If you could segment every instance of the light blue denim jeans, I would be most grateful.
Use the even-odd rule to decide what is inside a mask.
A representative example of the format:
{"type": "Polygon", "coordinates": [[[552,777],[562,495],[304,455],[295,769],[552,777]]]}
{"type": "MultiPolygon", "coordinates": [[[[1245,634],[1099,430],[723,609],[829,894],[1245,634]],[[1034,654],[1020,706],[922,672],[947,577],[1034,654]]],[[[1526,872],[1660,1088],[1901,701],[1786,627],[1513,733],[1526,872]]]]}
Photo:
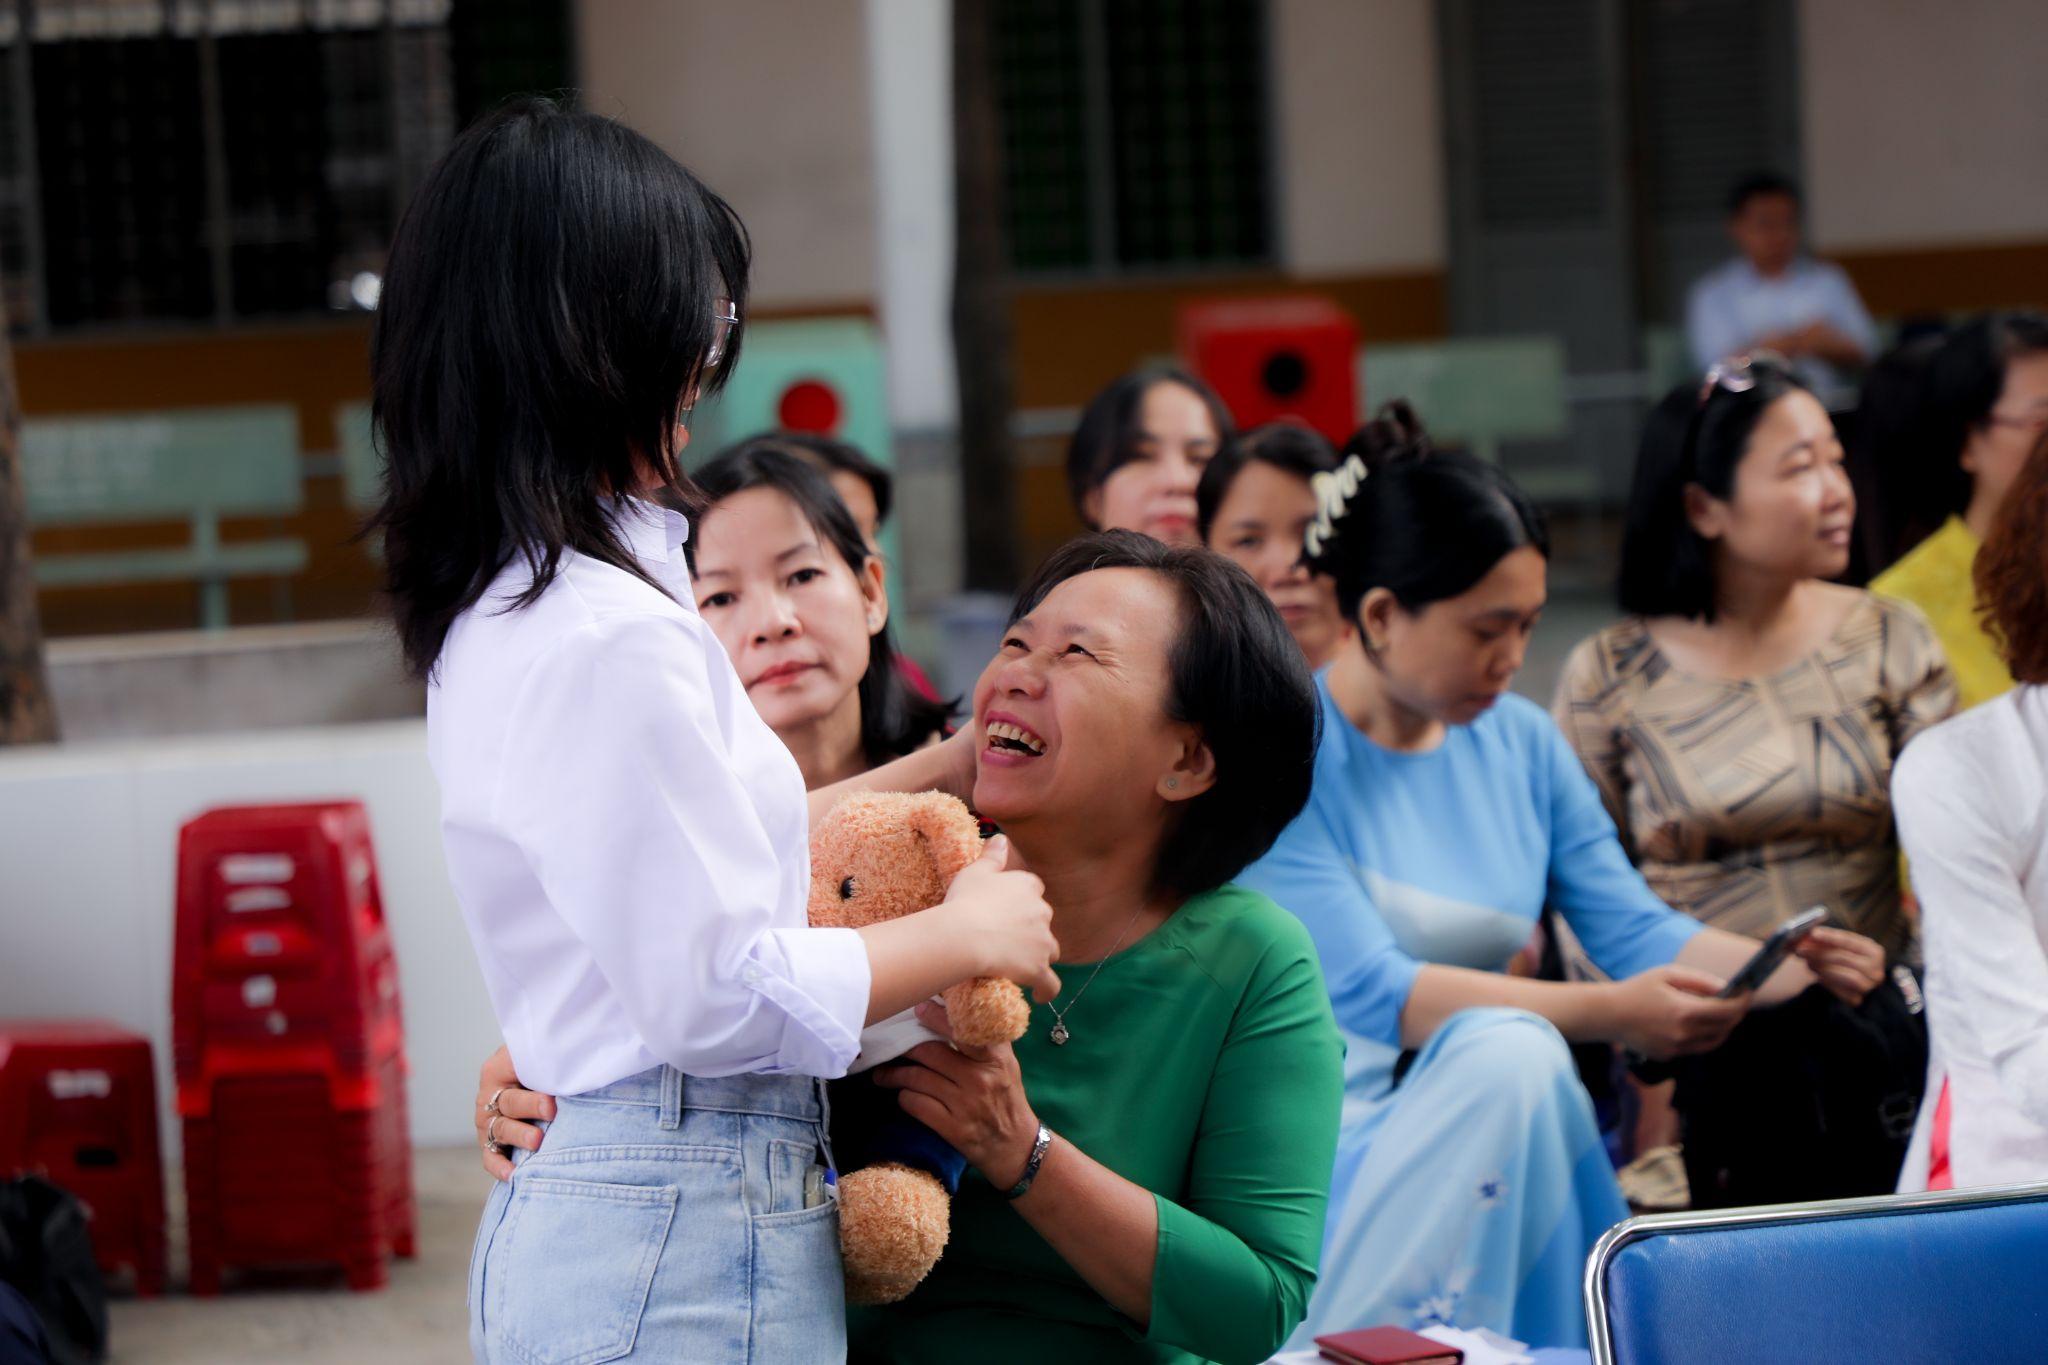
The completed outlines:
{"type": "Polygon", "coordinates": [[[845,1323],[836,1202],[806,1206],[806,1178],[827,1159],[822,1083],[809,1077],[761,1075],[699,1080],[663,1066],[586,1094],[562,1098],[539,1153],[515,1153],[516,1170],[486,1204],[472,1257],[469,1292],[472,1353],[487,1365],[592,1365],[617,1360],[680,1362],[832,1362],[845,1357],[845,1323]]]}

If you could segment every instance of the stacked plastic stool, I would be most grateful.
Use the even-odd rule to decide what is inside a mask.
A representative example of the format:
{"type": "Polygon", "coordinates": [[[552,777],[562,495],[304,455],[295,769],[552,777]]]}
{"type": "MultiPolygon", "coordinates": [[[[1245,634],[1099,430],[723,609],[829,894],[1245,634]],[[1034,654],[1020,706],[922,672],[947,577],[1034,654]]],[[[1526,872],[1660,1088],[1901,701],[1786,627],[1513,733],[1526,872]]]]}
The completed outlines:
{"type": "Polygon", "coordinates": [[[414,1255],[416,1224],[405,1092],[406,1065],[395,954],[384,915],[366,813],[358,801],[213,809],[185,825],[180,834],[173,1004],[177,1107],[183,1125],[193,1293],[217,1293],[225,1270],[337,1264],[355,1290],[378,1288],[388,1279],[387,1257],[414,1255]]]}
{"type": "Polygon", "coordinates": [[[79,1199],[86,1207],[97,1261],[108,1274],[130,1272],[138,1295],[161,1293],[165,1271],[165,1216],[153,1059],[147,1038],[102,1020],[0,1020],[0,1177],[37,1173],[79,1199]]]}

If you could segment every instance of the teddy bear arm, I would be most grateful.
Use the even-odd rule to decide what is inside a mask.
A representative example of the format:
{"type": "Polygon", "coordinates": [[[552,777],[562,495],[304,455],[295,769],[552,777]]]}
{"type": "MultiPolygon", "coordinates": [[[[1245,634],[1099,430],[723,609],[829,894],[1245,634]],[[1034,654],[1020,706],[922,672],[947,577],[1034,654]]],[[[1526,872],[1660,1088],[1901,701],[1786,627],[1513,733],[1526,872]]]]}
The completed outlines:
{"type": "Polygon", "coordinates": [[[955,1040],[968,1046],[988,1046],[1002,1042],[1011,1042],[1022,1036],[1029,1023],[1029,1007],[1020,988],[1012,982],[998,978],[980,978],[955,985],[943,994],[955,1040]]]}
{"type": "Polygon", "coordinates": [[[937,1262],[949,1237],[949,1198],[943,1185],[927,1172],[892,1163],[855,1171],[840,1179],[840,1234],[847,1300],[856,1304],[885,1304],[905,1298],[937,1262]]]}

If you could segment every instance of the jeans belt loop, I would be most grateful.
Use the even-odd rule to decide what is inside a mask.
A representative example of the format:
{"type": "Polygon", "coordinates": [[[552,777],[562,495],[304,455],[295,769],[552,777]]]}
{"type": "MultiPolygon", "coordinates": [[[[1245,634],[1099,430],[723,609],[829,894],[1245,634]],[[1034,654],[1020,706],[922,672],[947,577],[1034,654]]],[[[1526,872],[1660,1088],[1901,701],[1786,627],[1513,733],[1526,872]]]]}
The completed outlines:
{"type": "Polygon", "coordinates": [[[683,1073],[674,1067],[665,1065],[662,1070],[659,1127],[664,1130],[675,1130],[680,1128],[683,1108],[683,1073]]]}

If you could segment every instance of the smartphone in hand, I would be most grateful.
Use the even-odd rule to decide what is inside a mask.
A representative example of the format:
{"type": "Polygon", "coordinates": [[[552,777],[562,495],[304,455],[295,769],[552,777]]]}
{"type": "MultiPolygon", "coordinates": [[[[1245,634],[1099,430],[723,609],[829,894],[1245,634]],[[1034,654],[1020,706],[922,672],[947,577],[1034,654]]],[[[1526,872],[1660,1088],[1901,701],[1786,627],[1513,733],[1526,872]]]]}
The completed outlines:
{"type": "Polygon", "coordinates": [[[1773,974],[1795,947],[1815,929],[1825,923],[1828,916],[1825,908],[1817,906],[1809,909],[1778,927],[1717,994],[1724,999],[1758,988],[1773,974]]]}

